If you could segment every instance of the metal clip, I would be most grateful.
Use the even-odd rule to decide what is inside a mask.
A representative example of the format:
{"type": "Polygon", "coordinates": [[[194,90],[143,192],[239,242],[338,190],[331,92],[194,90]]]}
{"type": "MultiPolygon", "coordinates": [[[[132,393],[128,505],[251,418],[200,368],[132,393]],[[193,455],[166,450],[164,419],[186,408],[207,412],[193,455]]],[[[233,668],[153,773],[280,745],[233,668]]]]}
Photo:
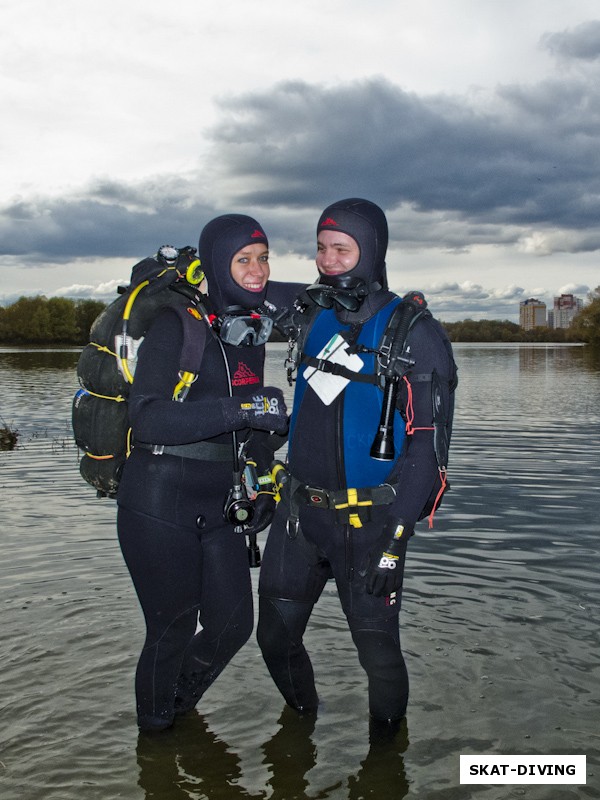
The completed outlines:
{"type": "Polygon", "coordinates": [[[292,386],[295,379],[292,377],[297,368],[297,360],[294,356],[295,340],[291,338],[288,341],[288,350],[284,365],[286,370],[288,386],[292,386]]]}

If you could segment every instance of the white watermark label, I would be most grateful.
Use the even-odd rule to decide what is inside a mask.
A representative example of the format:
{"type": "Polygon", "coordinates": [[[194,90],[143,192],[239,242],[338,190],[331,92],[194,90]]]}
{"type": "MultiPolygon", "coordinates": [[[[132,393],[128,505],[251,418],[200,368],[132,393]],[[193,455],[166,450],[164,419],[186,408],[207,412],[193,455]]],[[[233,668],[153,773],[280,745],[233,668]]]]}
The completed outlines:
{"type": "Polygon", "coordinates": [[[586,784],[586,755],[552,755],[548,756],[526,755],[460,755],[460,784],[586,784]]]}

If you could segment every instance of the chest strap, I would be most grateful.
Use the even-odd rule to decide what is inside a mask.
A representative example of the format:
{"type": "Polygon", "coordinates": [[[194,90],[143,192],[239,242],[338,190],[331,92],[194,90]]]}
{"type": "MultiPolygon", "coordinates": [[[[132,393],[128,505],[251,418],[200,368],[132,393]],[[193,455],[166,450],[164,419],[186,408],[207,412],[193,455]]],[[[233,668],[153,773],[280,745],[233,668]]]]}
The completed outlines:
{"type": "MultiPolygon", "coordinates": [[[[353,371],[341,364],[303,354],[301,361],[302,364],[312,367],[319,371],[343,377],[349,380],[376,385],[381,385],[382,381],[382,376],[375,374],[365,374],[353,371]]],[[[407,377],[411,383],[424,382],[432,382],[432,373],[414,373],[408,372],[407,377]]]]}
{"type": "Polygon", "coordinates": [[[365,383],[376,384],[380,383],[379,378],[376,374],[364,374],[349,369],[341,364],[303,354],[302,356],[301,363],[314,368],[319,371],[343,377],[349,380],[365,383]]]}

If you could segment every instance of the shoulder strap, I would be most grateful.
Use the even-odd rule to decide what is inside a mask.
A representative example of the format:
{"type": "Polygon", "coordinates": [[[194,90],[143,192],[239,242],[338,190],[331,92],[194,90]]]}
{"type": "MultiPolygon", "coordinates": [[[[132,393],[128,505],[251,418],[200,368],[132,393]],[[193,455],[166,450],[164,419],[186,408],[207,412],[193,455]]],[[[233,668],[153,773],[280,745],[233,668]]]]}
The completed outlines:
{"type": "Polygon", "coordinates": [[[183,336],[183,342],[180,355],[179,370],[179,381],[176,385],[173,392],[173,400],[183,401],[187,395],[192,384],[196,379],[203,357],[206,340],[208,322],[197,309],[191,306],[170,306],[169,308],[178,316],[182,324],[183,336]]]}
{"type": "Polygon", "coordinates": [[[198,309],[191,306],[174,306],[173,309],[182,323],[183,335],[183,343],[180,356],[179,368],[181,372],[187,372],[198,373],[202,359],[206,340],[208,323],[198,309]]]}
{"type": "Polygon", "coordinates": [[[323,309],[313,301],[309,299],[308,303],[299,316],[298,333],[295,342],[298,354],[301,356],[303,355],[303,350],[309,331],[318,315],[323,309]]]}
{"type": "Polygon", "coordinates": [[[394,310],[386,327],[379,346],[384,359],[381,371],[400,376],[410,365],[409,360],[401,358],[406,346],[409,333],[420,318],[431,315],[427,308],[427,302],[421,292],[412,291],[404,295],[402,301],[394,310]]]}

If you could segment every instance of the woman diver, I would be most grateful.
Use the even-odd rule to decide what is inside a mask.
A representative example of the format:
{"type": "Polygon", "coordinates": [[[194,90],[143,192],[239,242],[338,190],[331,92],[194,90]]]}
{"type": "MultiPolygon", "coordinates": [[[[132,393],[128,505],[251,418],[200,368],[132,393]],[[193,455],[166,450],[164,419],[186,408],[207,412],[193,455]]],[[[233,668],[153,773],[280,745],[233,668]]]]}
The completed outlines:
{"type": "MultiPolygon", "coordinates": [[[[128,408],[135,447],[126,463],[118,491],[118,532],[121,549],[144,614],[147,634],[137,667],[135,683],[139,729],[158,730],[172,726],[176,714],[190,711],[253,632],[253,606],[246,540],[223,512],[235,472],[235,443],[245,443],[259,473],[268,471],[273,455],[268,432],[285,433],[288,420],[281,390],[263,386],[265,345],[270,327],[262,325],[260,314],[250,313],[264,301],[270,272],[267,238],[257,220],[244,215],[232,214],[215,218],[204,227],[199,242],[199,256],[208,284],[210,314],[204,317],[205,335],[197,337],[202,364],[184,402],[173,402],[173,388],[178,379],[179,355],[184,343],[182,324],[175,313],[160,312],[141,345],[128,408]]],[[[274,509],[274,500],[267,494],[258,494],[249,531],[256,533],[269,525],[274,509]]]]}

